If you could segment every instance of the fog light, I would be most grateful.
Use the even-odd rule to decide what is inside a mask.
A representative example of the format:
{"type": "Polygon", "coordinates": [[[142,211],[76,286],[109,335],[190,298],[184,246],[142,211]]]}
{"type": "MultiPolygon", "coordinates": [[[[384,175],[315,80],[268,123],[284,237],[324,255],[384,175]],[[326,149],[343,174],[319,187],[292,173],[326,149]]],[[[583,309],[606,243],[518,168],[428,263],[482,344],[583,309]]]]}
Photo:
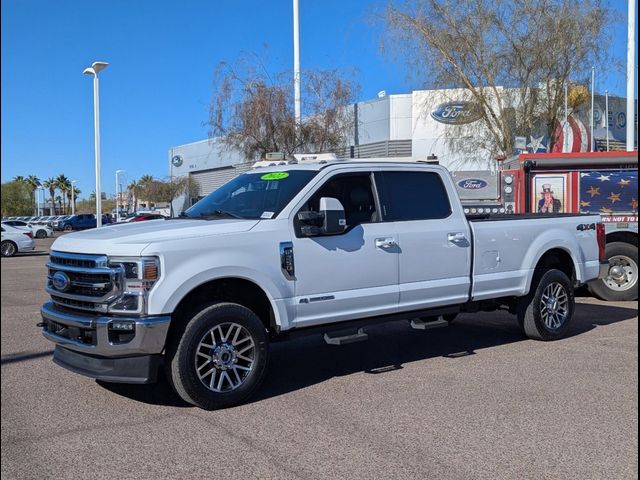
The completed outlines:
{"type": "Polygon", "coordinates": [[[125,331],[134,331],[135,329],[135,323],[131,322],[124,322],[118,321],[120,322],[112,322],[111,324],[111,328],[112,330],[125,331]]]}

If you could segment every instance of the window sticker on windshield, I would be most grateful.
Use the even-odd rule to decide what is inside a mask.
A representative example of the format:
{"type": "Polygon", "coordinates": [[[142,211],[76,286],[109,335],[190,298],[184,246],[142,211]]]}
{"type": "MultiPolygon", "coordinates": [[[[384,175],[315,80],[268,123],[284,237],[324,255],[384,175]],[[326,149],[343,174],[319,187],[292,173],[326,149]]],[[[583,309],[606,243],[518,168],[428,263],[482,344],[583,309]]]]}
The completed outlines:
{"type": "Polygon", "coordinates": [[[273,217],[274,213],[275,212],[265,211],[265,213],[264,211],[260,217],[262,219],[270,219],[273,217]]]}
{"type": "Polygon", "coordinates": [[[261,180],[279,180],[287,178],[290,174],[286,172],[271,172],[273,173],[268,173],[261,176],[261,180]]]}

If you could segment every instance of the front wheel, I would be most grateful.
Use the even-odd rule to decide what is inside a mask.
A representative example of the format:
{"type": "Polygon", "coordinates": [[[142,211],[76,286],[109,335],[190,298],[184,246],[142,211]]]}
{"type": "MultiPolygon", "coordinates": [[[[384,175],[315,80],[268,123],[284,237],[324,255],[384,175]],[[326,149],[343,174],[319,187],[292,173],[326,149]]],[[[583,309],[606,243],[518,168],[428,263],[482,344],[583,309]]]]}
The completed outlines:
{"type": "Polygon", "coordinates": [[[167,348],[165,370],[171,384],[181,398],[187,402],[207,410],[219,409],[240,404],[255,391],[263,379],[268,359],[268,337],[264,326],[259,318],[249,309],[240,305],[231,303],[218,303],[203,308],[188,321],[180,338],[173,338],[167,348]]]}
{"type": "Polygon", "coordinates": [[[65,225],[63,229],[64,231],[69,232],[73,230],[73,227],[70,225],[65,225]]]}
{"type": "Polygon", "coordinates": [[[36,233],[35,237],[39,239],[45,238],[47,237],[47,233],[46,230],[40,229],[41,230],[37,230],[36,233]]]}
{"type": "Polygon", "coordinates": [[[16,246],[13,242],[6,240],[7,241],[2,241],[0,245],[0,252],[2,257],[11,257],[15,255],[17,251],[17,247],[16,246]]]}
{"type": "Polygon", "coordinates": [[[518,306],[518,320],[528,338],[547,341],[560,339],[566,335],[574,312],[575,302],[573,285],[567,275],[560,270],[552,269],[537,275],[534,279],[530,294],[520,298],[518,306]]]}
{"type": "Polygon", "coordinates": [[[605,278],[592,281],[588,285],[590,292],[596,297],[602,300],[609,301],[632,301],[638,299],[638,248],[631,244],[623,242],[611,242],[606,245],[606,256],[609,260],[609,275],[605,278]]]}

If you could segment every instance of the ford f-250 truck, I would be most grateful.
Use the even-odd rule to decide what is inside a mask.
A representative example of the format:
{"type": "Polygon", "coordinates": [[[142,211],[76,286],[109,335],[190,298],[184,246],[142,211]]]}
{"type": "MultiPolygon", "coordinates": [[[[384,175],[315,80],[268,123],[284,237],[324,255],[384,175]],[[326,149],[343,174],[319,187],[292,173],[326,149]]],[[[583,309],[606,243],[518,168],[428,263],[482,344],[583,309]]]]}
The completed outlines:
{"type": "Polygon", "coordinates": [[[55,240],[47,266],[50,300],[41,308],[43,335],[56,344],[53,361],[74,372],[109,382],[147,383],[155,381],[161,365],[170,383],[183,400],[208,410],[241,403],[255,391],[266,371],[270,342],[301,333],[322,333],[329,344],[341,344],[367,339],[366,326],[375,322],[409,319],[413,328],[426,329],[447,324],[457,313],[506,308],[516,315],[525,334],[534,339],[553,340],[565,336],[574,312],[574,287],[605,274],[603,229],[599,216],[563,215],[466,218],[448,171],[440,166],[412,163],[340,161],[307,163],[293,161],[244,173],[204,198],[176,219],[110,226],[66,235],[55,240]]]}

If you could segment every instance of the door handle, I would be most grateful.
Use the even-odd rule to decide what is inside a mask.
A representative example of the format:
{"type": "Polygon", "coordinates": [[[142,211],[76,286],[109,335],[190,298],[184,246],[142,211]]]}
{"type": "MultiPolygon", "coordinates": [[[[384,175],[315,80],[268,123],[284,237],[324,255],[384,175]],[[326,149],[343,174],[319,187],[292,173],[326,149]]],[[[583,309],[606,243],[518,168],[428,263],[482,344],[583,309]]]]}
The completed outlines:
{"type": "Polygon", "coordinates": [[[375,240],[375,244],[376,248],[381,248],[386,249],[396,247],[398,246],[397,242],[391,237],[387,238],[376,238],[375,240]]]}
{"type": "Polygon", "coordinates": [[[447,235],[448,241],[449,242],[455,244],[463,244],[467,243],[468,245],[468,241],[464,233],[458,232],[454,233],[450,233],[447,235]]]}

